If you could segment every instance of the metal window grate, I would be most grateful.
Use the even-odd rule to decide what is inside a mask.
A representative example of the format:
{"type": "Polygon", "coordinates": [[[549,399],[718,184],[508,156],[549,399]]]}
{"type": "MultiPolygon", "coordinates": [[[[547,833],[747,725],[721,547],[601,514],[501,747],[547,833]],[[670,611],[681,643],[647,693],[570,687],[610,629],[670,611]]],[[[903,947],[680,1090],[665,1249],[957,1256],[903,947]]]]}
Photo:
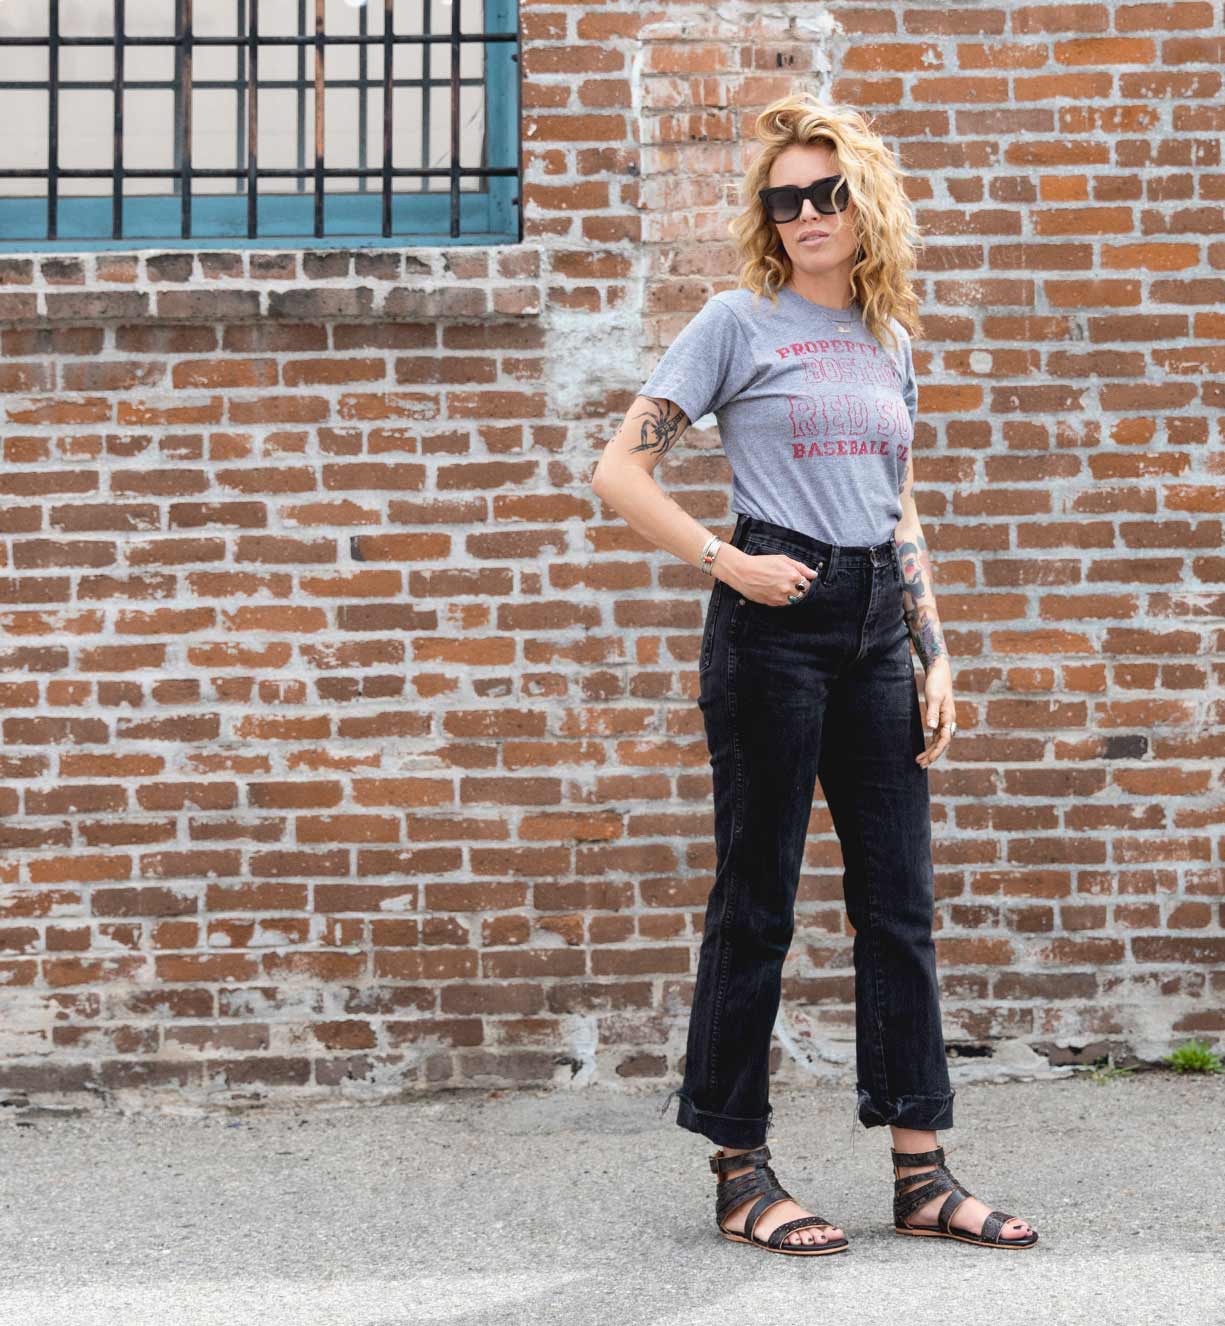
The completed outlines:
{"type": "MultiPolygon", "coordinates": [[[[197,18],[215,27],[225,0],[100,0],[94,10],[110,11],[110,33],[85,35],[63,30],[74,0],[32,0],[27,9],[10,0],[0,11],[0,115],[10,126],[23,118],[11,99],[24,96],[28,123],[41,97],[46,106],[45,165],[0,165],[0,247],[120,247],[138,238],[199,246],[206,242],[381,240],[390,243],[521,241],[519,106],[522,94],[517,2],[508,0],[358,0],[356,31],[338,31],[354,0],[230,0],[228,32],[197,31],[197,18]],[[89,117],[67,126],[62,108],[77,94],[109,97],[113,132],[109,155],[100,141],[85,166],[64,165],[65,148],[92,139],[89,117]],[[140,130],[172,139],[174,161],[161,168],[124,159],[134,129],[124,105],[136,93],[161,97],[165,117],[141,116],[140,130]],[[268,136],[270,114],[278,142],[293,141],[294,165],[261,164],[261,131],[268,136]],[[130,65],[167,50],[174,56],[171,77],[133,77],[130,65]],[[194,157],[204,127],[214,156],[223,137],[232,155],[229,165],[199,164],[194,157]],[[196,122],[202,97],[231,97],[227,109],[203,126],[196,122]],[[283,17],[296,5],[296,31],[261,30],[261,10],[283,17]],[[110,76],[66,77],[66,66],[110,59],[110,76]],[[483,118],[478,144],[465,139],[464,93],[483,118]],[[196,76],[223,51],[231,53],[232,77],[196,76]],[[289,77],[261,76],[261,61],[284,63],[288,52],[295,64],[289,77]],[[403,137],[420,147],[416,165],[394,164],[403,137]],[[350,93],[355,101],[335,125],[328,125],[333,98],[350,93]],[[165,18],[165,34],[131,32],[134,9],[145,24],[165,18]],[[13,78],[10,72],[26,72],[39,55],[45,62],[45,78],[13,78]],[[430,165],[430,146],[445,133],[444,160],[430,165]],[[416,52],[420,69],[399,73],[407,52],[416,52]],[[155,192],[137,197],[127,187],[138,180],[155,192]],[[434,17],[449,10],[449,27],[434,32],[434,17]],[[479,164],[464,164],[465,153],[479,147],[479,164]],[[353,62],[354,76],[328,76],[353,62]],[[475,53],[480,59],[475,73],[462,68],[475,53]],[[409,4],[419,20],[405,32],[409,4]],[[439,96],[447,96],[446,115],[438,116],[439,96]],[[338,154],[336,128],[346,135],[338,154]]],[[[10,136],[6,156],[29,151],[36,135],[10,136]]]]}

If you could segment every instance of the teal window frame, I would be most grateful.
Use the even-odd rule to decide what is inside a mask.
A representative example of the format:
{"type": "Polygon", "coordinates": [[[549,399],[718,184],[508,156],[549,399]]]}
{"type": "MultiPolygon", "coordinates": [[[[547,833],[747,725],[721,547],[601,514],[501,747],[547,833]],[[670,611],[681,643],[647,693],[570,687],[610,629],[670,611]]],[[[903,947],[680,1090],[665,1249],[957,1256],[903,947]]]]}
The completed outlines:
{"type": "MultiPolygon", "coordinates": [[[[48,196],[0,198],[0,252],[123,251],[145,248],[171,249],[354,248],[489,245],[522,242],[521,38],[517,0],[483,0],[484,38],[495,34],[502,39],[484,40],[485,156],[495,166],[463,167],[455,158],[457,132],[452,125],[452,163],[432,170],[391,170],[392,181],[446,175],[449,189],[383,194],[383,168],[331,169],[321,162],[300,172],[247,168],[248,189],[241,193],[192,195],[186,207],[181,191],[163,196],[122,198],[122,236],[112,234],[117,215],[114,194],[83,197],[54,196],[55,236],[49,236],[50,184],[75,175],[110,176],[121,191],[123,179],[170,177],[192,179],[240,172],[192,171],[189,154],[174,171],[57,171],[55,89],[57,66],[54,21],[46,37],[16,39],[22,44],[51,46],[49,78],[45,84],[51,97],[49,169],[36,172],[0,172],[49,180],[48,196]],[[302,178],[315,188],[296,194],[260,194],[258,181],[287,176],[302,178]],[[367,192],[327,192],[329,174],[350,180],[364,173],[380,187],[367,192]],[[481,189],[460,189],[460,178],[483,177],[481,189]],[[385,204],[391,234],[382,234],[385,204]],[[182,235],[184,219],[190,220],[190,235],[182,235]],[[249,196],[252,182],[256,190],[253,207],[249,196]],[[249,234],[253,218],[257,234],[249,234]]],[[[435,39],[452,50],[452,79],[458,79],[459,4],[455,3],[452,35],[435,39]]],[[[123,41],[116,40],[116,81],[121,82],[123,41]]],[[[190,24],[179,37],[180,49],[191,50],[190,24]]],[[[69,39],[69,43],[111,43],[109,38],[69,39]]],[[[121,143],[121,110],[116,110],[116,142],[121,143]]],[[[452,117],[458,112],[458,91],[453,82],[452,117]]]]}

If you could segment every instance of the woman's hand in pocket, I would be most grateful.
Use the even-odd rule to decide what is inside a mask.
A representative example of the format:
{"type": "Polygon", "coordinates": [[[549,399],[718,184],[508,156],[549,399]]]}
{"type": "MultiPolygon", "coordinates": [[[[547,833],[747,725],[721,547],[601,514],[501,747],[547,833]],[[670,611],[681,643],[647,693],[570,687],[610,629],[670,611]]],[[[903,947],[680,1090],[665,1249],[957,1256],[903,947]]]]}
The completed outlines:
{"type": "Polygon", "coordinates": [[[741,554],[727,581],[745,598],[770,607],[791,607],[788,595],[802,599],[812,592],[811,583],[819,578],[821,570],[809,566],[795,558],[784,554],[741,554]]]}

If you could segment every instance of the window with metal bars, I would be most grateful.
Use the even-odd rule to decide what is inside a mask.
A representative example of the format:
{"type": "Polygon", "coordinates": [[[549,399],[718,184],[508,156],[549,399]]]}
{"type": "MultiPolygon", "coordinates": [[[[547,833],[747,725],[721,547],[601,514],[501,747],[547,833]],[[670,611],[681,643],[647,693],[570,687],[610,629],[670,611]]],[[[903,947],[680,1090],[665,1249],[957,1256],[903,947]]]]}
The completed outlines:
{"type": "Polygon", "coordinates": [[[369,246],[508,243],[522,241],[519,30],[516,0],[1,0],[0,28],[0,250],[369,246]]]}

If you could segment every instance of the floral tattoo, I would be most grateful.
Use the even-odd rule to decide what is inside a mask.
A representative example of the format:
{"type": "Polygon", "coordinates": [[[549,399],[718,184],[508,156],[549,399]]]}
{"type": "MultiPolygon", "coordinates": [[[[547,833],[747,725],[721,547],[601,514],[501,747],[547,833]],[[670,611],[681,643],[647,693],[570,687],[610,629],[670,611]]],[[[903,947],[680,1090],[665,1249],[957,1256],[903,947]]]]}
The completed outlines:
{"type": "Polygon", "coordinates": [[[650,405],[634,418],[641,419],[640,443],[631,449],[634,453],[646,451],[665,455],[676,442],[689,423],[687,416],[678,406],[669,400],[643,397],[650,405]]]}
{"type": "Polygon", "coordinates": [[[925,539],[920,532],[915,539],[906,539],[899,542],[897,549],[902,570],[904,615],[910,635],[925,670],[938,658],[947,654],[941,626],[936,609],[929,555],[925,539]]]}

